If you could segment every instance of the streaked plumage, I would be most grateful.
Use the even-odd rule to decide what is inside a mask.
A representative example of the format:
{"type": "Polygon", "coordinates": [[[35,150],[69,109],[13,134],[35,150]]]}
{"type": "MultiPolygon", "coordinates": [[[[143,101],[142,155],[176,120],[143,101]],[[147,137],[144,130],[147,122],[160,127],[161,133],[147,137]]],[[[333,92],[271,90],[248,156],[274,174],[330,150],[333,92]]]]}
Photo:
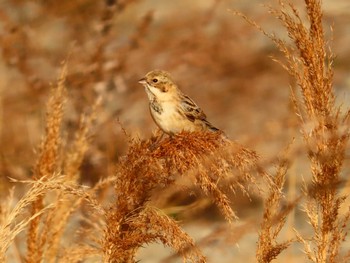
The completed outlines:
{"type": "Polygon", "coordinates": [[[220,131],[208,121],[202,109],[198,107],[194,101],[186,95],[181,92],[181,91],[174,82],[171,76],[167,71],[155,70],[146,74],[146,76],[138,81],[143,85],[148,96],[151,115],[158,126],[166,133],[171,135],[176,134],[182,131],[211,131],[215,132],[220,131]]]}

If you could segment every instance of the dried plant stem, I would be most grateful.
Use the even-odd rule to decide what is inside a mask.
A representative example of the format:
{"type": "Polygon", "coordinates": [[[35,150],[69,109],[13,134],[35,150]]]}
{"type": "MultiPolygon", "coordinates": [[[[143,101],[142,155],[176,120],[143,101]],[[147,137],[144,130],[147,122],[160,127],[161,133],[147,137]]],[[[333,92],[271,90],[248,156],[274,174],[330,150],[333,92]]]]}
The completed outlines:
{"type": "Polygon", "coordinates": [[[261,263],[270,262],[274,259],[291,244],[291,240],[283,242],[277,242],[277,238],[286,221],[287,216],[297,202],[295,200],[288,206],[284,209],[281,208],[282,201],[285,200],[283,190],[285,182],[285,178],[288,170],[288,165],[287,152],[290,146],[289,147],[280,159],[276,172],[274,176],[270,176],[270,180],[266,181],[269,187],[269,190],[265,199],[264,208],[263,219],[260,230],[256,255],[257,261],[261,263]]]}
{"type": "MultiPolygon", "coordinates": [[[[16,203],[14,207],[9,209],[13,202],[13,195],[10,196],[7,203],[9,207],[5,210],[3,210],[2,218],[0,226],[0,261],[5,263],[6,252],[10,245],[14,239],[20,232],[24,230],[35,220],[43,214],[49,210],[54,209],[54,204],[51,204],[43,208],[34,214],[32,214],[24,219],[19,217],[25,213],[27,208],[34,203],[44,195],[48,190],[59,189],[63,187],[63,183],[64,181],[62,177],[58,177],[54,178],[49,181],[48,182],[47,177],[38,178],[38,179],[35,181],[31,181],[31,187],[23,197],[16,203]]],[[[13,182],[17,182],[14,179],[13,182]]]]}
{"type": "MultiPolygon", "coordinates": [[[[56,199],[57,203],[54,209],[48,213],[48,217],[45,224],[46,228],[44,231],[48,237],[45,246],[45,258],[47,262],[56,262],[56,257],[59,253],[59,249],[61,238],[71,216],[79,207],[86,198],[75,196],[77,197],[71,196],[67,201],[61,201],[65,199],[65,193],[63,191],[57,195],[56,199]]],[[[79,169],[89,145],[89,134],[96,116],[96,109],[101,102],[101,98],[97,98],[97,99],[91,110],[91,113],[82,115],[79,128],[77,132],[71,148],[66,155],[64,159],[64,169],[65,179],[67,183],[79,183],[79,169]]]]}
{"type": "Polygon", "coordinates": [[[135,253],[143,244],[154,242],[160,242],[170,247],[183,256],[188,262],[205,262],[205,258],[195,245],[193,240],[180,228],[176,221],[161,213],[156,209],[147,204],[155,188],[165,188],[176,183],[176,176],[189,176],[200,189],[212,198],[214,203],[218,206],[227,220],[232,221],[235,215],[231,208],[227,197],[218,186],[218,181],[232,179],[232,169],[237,173],[237,178],[231,184],[231,188],[242,187],[236,182],[253,182],[252,170],[257,160],[256,154],[236,144],[227,142],[222,139],[221,134],[197,132],[190,133],[184,132],[172,138],[168,138],[162,141],[155,148],[153,139],[144,142],[134,141],[130,146],[128,153],[120,163],[115,183],[116,203],[106,213],[106,227],[104,237],[101,241],[104,254],[105,262],[135,262],[135,253]]]}
{"type": "MultiPolygon", "coordinates": [[[[60,133],[63,115],[63,105],[65,98],[65,88],[64,84],[67,73],[67,64],[64,62],[59,81],[58,79],[57,87],[53,88],[47,107],[46,134],[41,147],[38,160],[34,168],[33,175],[34,173],[34,178],[39,179],[43,177],[48,178],[53,177],[56,171],[61,141],[61,137],[60,133]]],[[[31,221],[29,228],[27,242],[28,251],[27,255],[26,262],[38,262],[42,260],[43,254],[43,246],[45,242],[45,235],[39,235],[40,227],[40,215],[31,221]]],[[[44,194],[33,202],[32,209],[32,215],[39,213],[44,208],[43,200],[44,194]]]]}
{"type": "Polygon", "coordinates": [[[330,51],[325,40],[322,19],[321,0],[305,0],[307,18],[309,25],[305,23],[296,7],[292,4],[279,0],[279,8],[270,8],[270,13],[276,17],[286,29],[289,37],[293,42],[294,46],[288,46],[285,42],[274,35],[266,33],[259,25],[239,12],[235,13],[242,17],[271,39],[285,56],[286,63],[278,61],[296,81],[300,93],[291,93],[295,111],[300,121],[300,128],[308,153],[312,175],[312,187],[305,190],[307,197],[305,210],[314,231],[312,243],[316,250],[311,249],[309,243],[299,233],[297,237],[305,246],[305,252],[310,260],[317,262],[336,262],[341,258],[340,245],[346,236],[345,227],[349,216],[347,212],[343,219],[339,214],[339,208],[344,199],[339,194],[337,188],[340,181],[340,174],[345,157],[345,151],[349,137],[348,129],[344,132],[341,128],[344,123],[340,115],[340,109],[335,106],[335,98],[333,88],[333,55],[330,51]]]}

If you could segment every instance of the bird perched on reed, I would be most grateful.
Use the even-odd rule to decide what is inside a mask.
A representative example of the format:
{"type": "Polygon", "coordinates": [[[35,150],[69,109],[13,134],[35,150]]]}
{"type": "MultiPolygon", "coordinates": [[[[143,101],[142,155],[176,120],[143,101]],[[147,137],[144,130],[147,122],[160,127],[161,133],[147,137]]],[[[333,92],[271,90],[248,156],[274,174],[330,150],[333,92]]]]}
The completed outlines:
{"type": "Polygon", "coordinates": [[[189,97],[182,92],[175,83],[168,72],[160,70],[153,70],[145,75],[145,77],[139,80],[139,83],[143,85],[148,96],[149,102],[149,106],[152,118],[162,131],[170,135],[176,134],[182,131],[187,131],[191,132],[198,131],[222,132],[217,128],[215,127],[208,121],[206,116],[202,109],[189,97]]]}

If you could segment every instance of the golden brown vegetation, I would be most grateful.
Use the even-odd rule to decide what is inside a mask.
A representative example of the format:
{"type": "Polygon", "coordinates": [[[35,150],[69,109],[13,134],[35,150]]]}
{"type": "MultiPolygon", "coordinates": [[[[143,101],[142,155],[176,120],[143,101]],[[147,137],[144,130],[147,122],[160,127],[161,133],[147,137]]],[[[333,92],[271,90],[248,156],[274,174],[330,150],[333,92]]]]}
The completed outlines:
{"type": "Polygon", "coordinates": [[[2,60],[0,64],[0,140],[1,144],[0,211],[0,262],[143,262],[145,250],[154,250],[151,262],[157,262],[160,249],[147,246],[152,243],[160,243],[174,251],[174,255],[163,255],[163,262],[172,262],[181,256],[184,262],[271,262],[274,258],[318,262],[348,262],[346,233],[350,216],[347,202],[349,181],[344,182],[349,134],[349,109],[337,106],[334,79],[334,58],[324,32],[321,2],[317,0],[305,0],[305,17],[297,4],[289,4],[282,1],[268,9],[284,27],[291,42],[269,33],[242,13],[237,13],[273,41],[284,57],[274,58],[292,77],[291,99],[278,97],[276,89],[286,81],[270,78],[264,83],[264,75],[279,71],[267,61],[265,52],[252,51],[241,38],[248,30],[233,22],[232,13],[226,10],[226,1],[193,2],[194,8],[182,12],[180,21],[178,12],[172,17],[168,14],[171,4],[160,1],[152,8],[145,7],[146,1],[70,1],[58,4],[54,1],[30,2],[20,0],[1,4],[0,12],[2,60]],[[174,72],[181,85],[200,89],[198,100],[207,93],[199,104],[208,112],[212,111],[210,121],[217,120],[235,141],[231,141],[216,133],[183,133],[159,140],[160,134],[150,135],[146,98],[141,87],[136,88],[138,78],[151,69],[160,67],[174,72]],[[255,116],[270,115],[277,112],[282,116],[269,125],[266,117],[260,122],[255,116]],[[235,244],[248,248],[247,254],[239,256],[235,244]],[[249,110],[252,101],[258,103],[262,108],[249,110]],[[234,256],[220,255],[225,248],[234,256]],[[302,245],[305,253],[293,253],[302,245]],[[134,129],[143,129],[139,139],[134,129]],[[298,162],[302,163],[298,172],[293,166],[298,162]],[[278,105],[278,111],[271,107],[271,103],[278,105]],[[61,73],[54,83],[59,68],[61,73]],[[47,117],[42,117],[45,106],[47,117]]]}
{"type": "MultiPolygon", "coordinates": [[[[270,12],[279,19],[287,31],[289,37],[293,43],[292,47],[284,41],[268,33],[251,20],[239,13],[242,17],[255,26],[263,33],[273,40],[276,45],[286,58],[286,63],[280,62],[295,81],[300,90],[292,89],[292,99],[294,110],[298,117],[302,135],[307,149],[311,168],[312,180],[312,185],[304,190],[306,196],[305,211],[314,232],[311,242],[297,232],[297,239],[304,244],[304,249],[308,259],[314,262],[338,262],[345,260],[340,250],[341,244],[345,239],[347,226],[349,222],[350,212],[339,214],[341,204],[345,201],[346,196],[341,196],[338,188],[341,181],[340,173],[342,169],[349,136],[349,131],[346,125],[348,114],[342,115],[340,108],[335,105],[335,98],[333,86],[333,67],[334,57],[326,43],[322,22],[321,0],[305,0],[308,25],[303,20],[298,10],[291,4],[279,0],[279,8],[270,8],[270,12]]],[[[277,249],[272,246],[271,242],[264,243],[266,237],[263,233],[260,238],[260,246],[258,246],[258,261],[263,262],[270,262],[287,246],[282,244],[277,249]]],[[[285,171],[277,171],[277,189],[272,191],[272,196],[266,201],[269,209],[274,193],[280,193],[285,171]]],[[[266,228],[263,223],[262,228],[263,232],[266,228]]],[[[269,214],[267,208],[265,215],[269,214]]],[[[283,222],[283,217],[278,223],[283,222]]],[[[278,230],[282,226],[277,226],[278,230]]]]}
{"type": "Polygon", "coordinates": [[[234,220],[235,216],[227,197],[219,187],[219,181],[228,183],[232,189],[253,181],[252,170],[257,161],[256,154],[222,138],[223,135],[209,132],[205,133],[194,132],[190,133],[184,132],[174,137],[168,138],[156,145],[152,140],[144,141],[133,141],[127,154],[120,162],[117,169],[117,178],[115,184],[116,203],[106,212],[106,227],[103,245],[103,250],[108,262],[118,258],[117,262],[134,262],[135,253],[143,244],[158,241],[172,248],[183,255],[185,259],[195,262],[205,262],[204,257],[195,246],[192,239],[182,230],[176,222],[163,213],[147,204],[156,188],[166,188],[175,183],[178,176],[189,176],[195,184],[206,194],[211,196],[214,202],[220,209],[228,221],[234,220]],[[237,178],[231,178],[234,171],[237,178]]]}

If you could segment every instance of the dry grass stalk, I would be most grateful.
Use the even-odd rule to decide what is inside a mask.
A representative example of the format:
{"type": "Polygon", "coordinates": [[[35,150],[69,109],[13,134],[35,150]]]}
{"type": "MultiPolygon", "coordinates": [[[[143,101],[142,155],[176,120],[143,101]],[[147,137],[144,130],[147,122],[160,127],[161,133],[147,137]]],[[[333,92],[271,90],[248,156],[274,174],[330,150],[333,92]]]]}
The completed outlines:
{"type": "MultiPolygon", "coordinates": [[[[63,116],[63,105],[65,98],[65,91],[64,84],[67,72],[67,66],[64,64],[57,86],[53,91],[48,103],[47,112],[47,119],[46,136],[43,142],[38,162],[34,170],[34,177],[37,179],[42,177],[50,181],[54,178],[57,171],[61,170],[61,163],[63,164],[64,180],[65,185],[78,182],[79,176],[79,169],[88,148],[90,130],[95,118],[96,109],[100,103],[101,99],[97,99],[95,104],[92,109],[90,114],[82,116],[80,126],[71,147],[66,155],[62,157],[61,142],[61,136],[60,132],[63,116]]],[[[73,189],[70,191],[60,189],[50,196],[54,208],[46,213],[46,217],[37,217],[31,221],[28,236],[28,249],[27,262],[36,262],[44,260],[48,262],[55,262],[60,252],[60,243],[63,232],[67,226],[69,218],[81,205],[84,200],[88,201],[97,208],[98,204],[85,194],[79,194],[73,189]],[[66,196],[69,195],[69,200],[66,196]]],[[[45,193],[33,202],[32,214],[42,210],[45,193]]]]}
{"type": "Polygon", "coordinates": [[[311,244],[298,233],[297,237],[304,245],[305,251],[309,259],[314,262],[337,262],[341,259],[340,246],[346,235],[345,229],[349,217],[348,212],[343,216],[339,214],[339,208],[345,198],[340,196],[337,189],[340,181],[340,174],[345,157],[345,151],[349,137],[348,129],[343,129],[345,118],[341,117],[340,109],[335,105],[335,99],[333,87],[333,55],[327,45],[324,34],[322,19],[321,0],[305,0],[308,25],[304,22],[297,8],[292,4],[287,4],[281,0],[279,0],[279,8],[270,8],[270,12],[279,20],[286,29],[289,37],[293,42],[294,46],[290,46],[284,41],[272,34],[268,34],[257,24],[239,12],[236,13],[242,17],[271,39],[285,56],[287,63],[279,62],[297,82],[302,100],[297,93],[292,92],[292,100],[294,104],[295,111],[299,118],[302,133],[308,152],[312,175],[312,185],[311,190],[306,190],[307,199],[305,209],[314,232],[311,244]]]}
{"type": "MultiPolygon", "coordinates": [[[[53,177],[58,167],[58,161],[61,142],[61,129],[63,114],[63,106],[65,99],[65,87],[64,83],[67,75],[67,65],[65,62],[62,68],[60,77],[57,83],[57,87],[52,88],[52,94],[49,99],[47,107],[46,133],[40,148],[39,157],[33,171],[34,178],[39,179],[43,177],[48,178],[53,177]]],[[[37,217],[31,221],[28,233],[27,242],[28,252],[26,262],[39,262],[42,258],[45,235],[39,235],[39,229],[40,217],[37,217]]],[[[32,204],[32,214],[36,214],[43,209],[43,195],[32,204]]]]}
{"type": "Polygon", "coordinates": [[[214,202],[221,210],[224,216],[230,221],[235,218],[235,214],[232,210],[227,197],[218,186],[219,180],[226,181],[232,176],[232,170],[239,170],[244,171],[240,181],[254,182],[251,175],[247,177],[247,173],[251,172],[252,165],[256,164],[257,158],[256,154],[237,145],[223,140],[220,134],[210,133],[188,133],[184,132],[172,138],[168,138],[155,145],[152,139],[143,142],[135,141],[131,144],[128,154],[121,160],[118,170],[118,177],[115,183],[116,203],[106,213],[106,226],[105,235],[102,244],[106,262],[135,262],[135,253],[143,244],[158,241],[172,248],[186,259],[192,262],[204,262],[204,258],[189,236],[183,232],[175,221],[148,205],[153,190],[160,187],[165,188],[176,183],[176,176],[189,176],[194,179],[194,184],[201,188],[205,193],[212,197],[214,202]],[[227,147],[233,153],[230,158],[222,159],[227,147]]]}
{"type": "Polygon", "coordinates": [[[269,180],[267,182],[269,189],[267,196],[264,200],[264,205],[263,220],[260,227],[258,243],[256,255],[257,261],[262,263],[265,262],[270,262],[274,259],[276,259],[278,255],[290,245],[292,241],[290,240],[282,242],[278,242],[277,239],[280,232],[285,224],[287,216],[297,203],[297,201],[283,209],[281,207],[282,203],[285,202],[284,191],[285,178],[288,170],[289,162],[287,158],[287,150],[280,159],[276,172],[274,176],[269,176],[269,180]]]}
{"type": "Polygon", "coordinates": [[[17,203],[15,207],[9,214],[5,215],[6,219],[1,225],[0,234],[0,240],[1,244],[0,251],[0,261],[5,263],[6,256],[6,252],[11,244],[19,233],[26,229],[31,222],[41,216],[48,209],[54,207],[51,205],[45,207],[25,219],[26,220],[16,221],[23,212],[27,205],[31,204],[37,200],[46,190],[42,188],[40,189],[35,188],[31,190],[33,191],[28,191],[25,197],[17,203]],[[16,223],[14,226],[14,221],[16,223]]]}
{"type": "MultiPolygon", "coordinates": [[[[63,105],[65,98],[65,90],[64,83],[67,72],[67,67],[65,63],[64,65],[56,88],[53,88],[47,107],[46,134],[41,146],[38,160],[34,170],[34,177],[36,181],[32,182],[34,185],[23,199],[27,203],[19,208],[23,210],[28,206],[32,205],[31,215],[28,220],[24,220],[14,228],[10,228],[12,223],[7,223],[7,228],[2,231],[2,236],[11,242],[17,234],[29,225],[27,239],[28,250],[26,260],[28,262],[36,262],[40,261],[55,262],[60,252],[60,243],[63,232],[67,226],[69,218],[81,205],[84,200],[93,206],[95,211],[101,211],[100,205],[84,190],[79,190],[77,186],[70,185],[76,183],[79,178],[79,169],[88,148],[90,130],[95,117],[96,109],[100,103],[101,99],[97,99],[91,113],[81,118],[81,123],[74,140],[71,148],[65,156],[62,156],[61,143],[61,136],[60,132],[62,124],[63,114],[63,105]],[[46,208],[44,204],[44,199],[50,190],[51,192],[49,196],[51,205],[46,208]],[[61,163],[63,163],[63,169],[65,176],[58,177],[57,172],[61,170],[61,163]],[[40,186],[38,194],[36,191],[36,185],[40,186]],[[55,184],[56,180],[60,182],[55,184]]],[[[1,222],[12,222],[16,220],[16,216],[9,216],[5,206],[1,211],[1,215],[6,218],[1,222]]],[[[4,243],[1,256],[3,258],[10,243],[4,243]]],[[[93,194],[96,189],[92,189],[89,193],[93,194]]],[[[21,204],[21,201],[16,204],[21,204]]]]}
{"type": "MultiPolygon", "coordinates": [[[[286,28],[298,52],[297,58],[293,50],[285,49],[288,65],[288,71],[296,80],[301,92],[305,113],[300,119],[302,127],[302,132],[308,151],[312,174],[312,191],[307,193],[308,197],[306,207],[306,211],[315,234],[312,239],[315,251],[307,251],[308,257],[314,259],[314,262],[338,262],[341,256],[340,251],[340,244],[345,240],[345,227],[349,216],[342,217],[338,212],[341,204],[345,199],[338,194],[337,188],[340,181],[340,173],[345,156],[345,149],[348,142],[349,135],[348,131],[342,132],[343,123],[340,117],[340,110],[335,105],[335,100],[333,88],[333,55],[327,49],[323,31],[321,1],[305,1],[308,18],[310,25],[308,29],[302,22],[299,14],[296,9],[292,7],[292,15],[285,11],[283,2],[281,2],[281,9],[275,12],[286,28]],[[312,128],[307,127],[310,123],[312,128]]],[[[297,113],[301,111],[299,105],[295,104],[297,113]]],[[[298,238],[305,244],[306,240],[298,238]]]]}
{"type": "MultiPolygon", "coordinates": [[[[23,183],[30,183],[31,187],[23,197],[17,202],[13,208],[10,207],[13,203],[13,195],[9,196],[6,209],[2,207],[2,215],[0,229],[0,261],[5,263],[6,256],[6,252],[16,236],[22,231],[26,229],[31,222],[36,219],[49,210],[54,209],[54,204],[47,205],[35,213],[25,217],[25,219],[20,217],[27,211],[27,208],[38,200],[41,200],[43,195],[52,190],[60,189],[72,194],[73,193],[77,194],[80,196],[85,196],[85,193],[75,189],[75,186],[69,186],[64,184],[64,178],[59,176],[52,177],[49,181],[45,176],[34,181],[28,181],[23,183]]],[[[19,181],[13,180],[14,183],[19,181]]]]}
{"type": "MultiPolygon", "coordinates": [[[[62,192],[57,195],[55,202],[55,208],[49,212],[45,224],[46,227],[43,231],[47,237],[47,240],[45,244],[45,252],[44,257],[47,262],[55,262],[57,257],[60,253],[59,249],[61,238],[66,227],[67,227],[69,218],[81,205],[84,200],[86,201],[85,196],[70,196],[69,201],[65,199],[66,193],[62,192]]],[[[96,109],[101,102],[101,98],[98,98],[92,108],[91,113],[82,115],[80,122],[80,126],[75,136],[71,149],[69,149],[63,161],[63,170],[66,182],[78,183],[79,177],[79,170],[86,152],[90,143],[89,136],[91,128],[96,117],[96,109]]]]}
{"type": "MultiPolygon", "coordinates": [[[[46,239],[42,239],[42,249],[43,253],[41,256],[43,261],[48,262],[53,262],[63,256],[59,254],[63,251],[58,250],[60,243],[60,239],[62,232],[68,224],[68,217],[81,206],[82,201],[86,201],[92,208],[92,213],[101,213],[102,209],[97,201],[93,196],[93,193],[85,188],[76,183],[71,181],[67,181],[66,176],[56,175],[50,178],[43,177],[42,179],[33,181],[19,181],[13,180],[13,182],[19,182],[33,185],[32,186],[29,192],[28,190],[27,198],[22,198],[27,202],[26,205],[27,206],[51,192],[55,198],[53,203],[39,211],[35,217],[45,214],[45,216],[40,219],[43,225],[40,230],[40,234],[45,235],[46,239]],[[42,187],[38,189],[42,191],[37,194],[29,194],[30,192],[35,190],[37,185],[42,187]],[[67,197],[69,197],[69,207],[67,204],[67,197]],[[63,219],[61,223],[59,219],[63,219]]],[[[34,215],[32,215],[28,222],[34,220],[34,215]]],[[[23,210],[26,206],[22,206],[23,210]]],[[[19,232],[15,232],[16,236],[19,232]]]]}
{"type": "MultiPolygon", "coordinates": [[[[41,147],[38,161],[34,169],[34,177],[37,181],[42,178],[50,182],[56,178],[61,169],[61,163],[63,163],[65,175],[61,187],[51,190],[59,190],[54,193],[50,194],[51,203],[54,208],[46,212],[44,217],[36,216],[30,223],[27,240],[28,251],[26,261],[29,262],[36,262],[44,260],[48,262],[55,262],[60,251],[59,250],[61,237],[67,225],[69,217],[81,204],[83,200],[89,201],[97,207],[97,203],[85,194],[79,193],[77,189],[69,188],[69,184],[77,183],[79,172],[79,168],[83,160],[84,155],[88,148],[89,139],[88,138],[90,129],[95,118],[95,112],[100,100],[98,99],[90,114],[82,117],[80,127],[77,132],[71,148],[65,156],[62,156],[61,143],[61,136],[60,132],[63,118],[63,104],[65,100],[65,89],[64,84],[67,72],[67,65],[63,64],[61,75],[58,81],[57,87],[53,89],[47,107],[46,134],[41,147]],[[66,196],[69,195],[69,202],[66,196]]],[[[45,191],[32,203],[32,214],[43,214],[44,203],[45,191]]],[[[51,189],[48,187],[47,192],[51,189]]]]}
{"type": "Polygon", "coordinates": [[[45,136],[40,147],[39,156],[33,171],[34,178],[40,178],[44,176],[53,176],[54,172],[56,171],[58,162],[59,150],[61,143],[61,130],[63,115],[63,108],[65,100],[66,91],[65,90],[65,81],[67,73],[67,65],[68,64],[64,63],[61,72],[61,74],[57,82],[57,86],[52,88],[52,93],[47,104],[45,136]]]}
{"type": "Polygon", "coordinates": [[[83,159],[88,149],[90,141],[90,137],[91,129],[96,118],[96,112],[102,101],[101,97],[97,97],[95,104],[92,107],[89,114],[83,114],[81,117],[78,131],[76,132],[74,142],[73,140],[72,145],[64,158],[63,169],[64,173],[68,180],[77,181],[79,178],[79,169],[83,161],[83,159]]]}

